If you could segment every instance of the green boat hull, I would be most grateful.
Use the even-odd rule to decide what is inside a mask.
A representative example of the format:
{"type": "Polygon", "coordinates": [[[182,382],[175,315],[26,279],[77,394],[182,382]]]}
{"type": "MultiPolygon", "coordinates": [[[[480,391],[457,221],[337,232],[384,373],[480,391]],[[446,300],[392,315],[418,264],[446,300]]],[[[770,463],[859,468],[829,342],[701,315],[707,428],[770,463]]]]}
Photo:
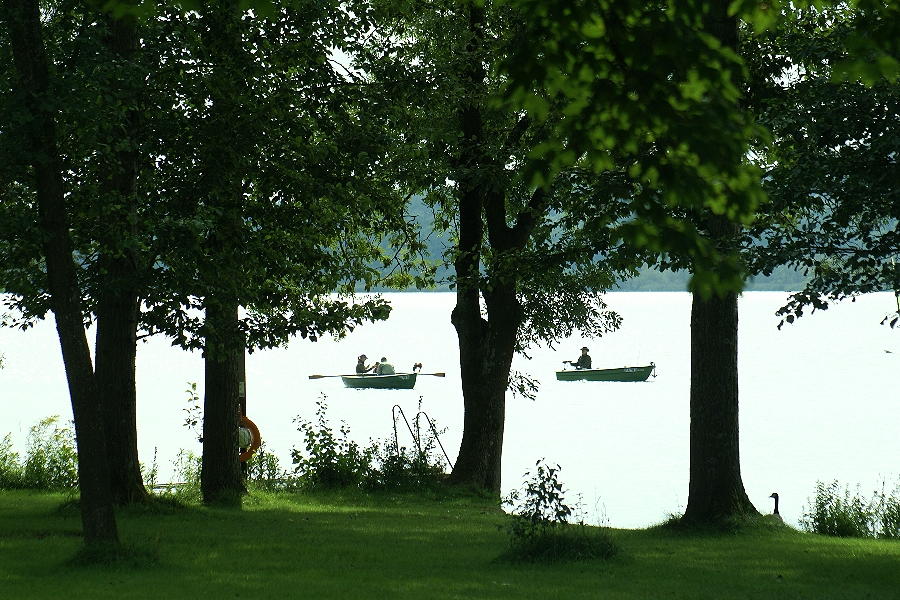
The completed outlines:
{"type": "Polygon", "coordinates": [[[399,373],[392,375],[342,375],[341,377],[345,386],[349,388],[372,389],[413,389],[416,383],[417,373],[399,373]]]}
{"type": "Polygon", "coordinates": [[[624,382],[639,382],[646,381],[650,375],[654,373],[655,369],[655,364],[651,362],[649,366],[633,367],[628,367],[609,369],[590,369],[557,371],[556,376],[557,380],[564,381],[601,381],[624,382]]]}

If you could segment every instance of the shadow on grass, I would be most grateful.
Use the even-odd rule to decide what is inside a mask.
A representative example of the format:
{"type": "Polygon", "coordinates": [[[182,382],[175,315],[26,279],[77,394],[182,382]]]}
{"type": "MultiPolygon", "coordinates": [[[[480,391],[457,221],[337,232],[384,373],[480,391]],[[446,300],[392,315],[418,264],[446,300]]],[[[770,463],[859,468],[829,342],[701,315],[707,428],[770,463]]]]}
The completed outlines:
{"type": "Polygon", "coordinates": [[[432,502],[409,494],[371,494],[347,490],[310,494],[255,494],[245,500],[242,511],[168,502],[159,514],[143,508],[117,510],[123,548],[85,550],[80,539],[55,533],[78,530],[79,516],[71,504],[65,516],[54,513],[62,497],[0,492],[0,589],[11,598],[96,598],[153,597],[194,598],[213,597],[344,598],[388,598],[406,600],[457,597],[494,600],[564,598],[570,600],[647,598],[668,597],[743,600],[751,598],[830,600],[837,598],[894,598],[900,586],[900,544],[884,541],[835,539],[762,525],[759,535],[722,534],[721,528],[708,536],[659,527],[652,531],[589,529],[589,533],[606,533],[617,548],[614,556],[593,547],[584,550],[567,541],[565,550],[532,549],[522,557],[509,553],[508,517],[493,502],[463,495],[432,502]]]}
{"type": "MultiPolygon", "coordinates": [[[[176,496],[160,496],[152,495],[143,501],[115,507],[117,514],[123,513],[133,515],[172,515],[180,512],[197,510],[199,505],[192,502],[187,502],[176,496]]],[[[80,513],[80,498],[66,498],[57,506],[56,513],[63,517],[77,517],[80,513]]]]}
{"type": "Polygon", "coordinates": [[[147,568],[159,564],[159,556],[157,550],[129,544],[94,544],[94,545],[82,547],[74,557],[67,561],[68,566],[78,568],[90,568],[94,567],[131,570],[147,568]]]}

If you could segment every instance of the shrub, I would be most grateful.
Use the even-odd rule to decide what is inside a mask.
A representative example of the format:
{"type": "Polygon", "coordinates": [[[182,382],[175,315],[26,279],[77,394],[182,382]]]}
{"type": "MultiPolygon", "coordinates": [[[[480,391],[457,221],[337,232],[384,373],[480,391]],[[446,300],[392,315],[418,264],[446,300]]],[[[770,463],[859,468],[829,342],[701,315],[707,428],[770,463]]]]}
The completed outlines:
{"type": "Polygon", "coordinates": [[[356,442],[349,439],[349,427],[343,421],[337,436],[330,427],[325,415],[328,407],[323,400],[317,401],[317,412],[318,426],[299,418],[293,420],[298,423],[298,431],[304,434],[305,453],[294,448],[291,451],[292,461],[295,466],[294,472],[299,478],[302,484],[317,488],[358,487],[369,477],[374,452],[373,448],[361,449],[356,442]]]}
{"type": "Polygon", "coordinates": [[[297,480],[290,475],[287,471],[281,468],[280,461],[277,456],[267,451],[265,442],[262,442],[259,448],[247,462],[246,478],[249,485],[255,488],[270,491],[282,491],[289,490],[297,486],[297,480]]]}
{"type": "Polygon", "coordinates": [[[74,432],[70,427],[58,427],[59,415],[43,419],[30,429],[27,439],[26,457],[23,472],[23,487],[33,489],[58,491],[63,490],[74,490],[78,484],[78,463],[74,432]]]}
{"type": "Polygon", "coordinates": [[[900,485],[894,489],[890,496],[886,496],[882,493],[880,506],[878,511],[880,523],[879,537],[894,539],[900,539],[900,485]]]}
{"type": "Polygon", "coordinates": [[[838,481],[827,485],[817,481],[815,498],[810,509],[805,511],[800,523],[806,531],[827,535],[842,537],[863,537],[896,538],[900,537],[900,486],[890,494],[886,493],[882,484],[882,491],[875,490],[870,500],[861,498],[858,485],[855,495],[851,493],[848,485],[842,493],[838,481]]]}
{"type": "Polygon", "coordinates": [[[416,448],[409,449],[399,445],[397,434],[397,424],[400,415],[406,421],[401,411],[394,414],[394,430],[395,436],[393,441],[386,440],[373,443],[371,447],[374,463],[366,483],[368,487],[379,489],[408,490],[426,488],[435,488],[445,477],[449,461],[437,437],[447,429],[438,431],[435,420],[429,418],[422,410],[422,396],[419,400],[419,408],[412,426],[406,422],[416,448]],[[427,426],[422,426],[422,418],[426,419],[427,426]]]}
{"type": "Polygon", "coordinates": [[[501,503],[511,507],[511,521],[507,530],[509,534],[509,549],[500,559],[515,562],[555,562],[577,560],[607,559],[615,555],[618,549],[604,528],[586,526],[584,522],[584,512],[580,500],[572,508],[565,503],[563,487],[558,477],[560,466],[550,467],[541,459],[535,463],[536,471],[533,475],[529,472],[524,473],[526,477],[531,476],[523,485],[522,491],[512,491],[501,503]],[[570,524],[569,519],[575,517],[576,523],[570,524]]]}
{"type": "Polygon", "coordinates": [[[398,447],[394,441],[385,440],[373,444],[370,448],[374,461],[364,485],[373,489],[410,490],[436,487],[445,477],[445,460],[434,453],[432,447],[426,446],[412,450],[402,446],[398,447]]]}
{"type": "Polygon", "coordinates": [[[20,455],[13,451],[10,435],[5,436],[0,444],[0,489],[8,489],[21,488],[48,491],[59,491],[76,490],[78,483],[78,463],[74,432],[70,427],[59,427],[59,415],[43,419],[31,428],[27,437],[27,447],[24,462],[20,462],[20,455]]]}
{"type": "Polygon", "coordinates": [[[23,487],[24,475],[23,469],[20,463],[19,454],[12,450],[11,434],[7,434],[0,443],[0,489],[14,489],[23,487]]]}
{"type": "Polygon", "coordinates": [[[200,484],[202,464],[202,457],[190,451],[181,449],[177,455],[174,463],[174,478],[175,482],[166,488],[162,495],[174,497],[175,499],[187,502],[194,502],[199,501],[201,497],[200,484]]]}

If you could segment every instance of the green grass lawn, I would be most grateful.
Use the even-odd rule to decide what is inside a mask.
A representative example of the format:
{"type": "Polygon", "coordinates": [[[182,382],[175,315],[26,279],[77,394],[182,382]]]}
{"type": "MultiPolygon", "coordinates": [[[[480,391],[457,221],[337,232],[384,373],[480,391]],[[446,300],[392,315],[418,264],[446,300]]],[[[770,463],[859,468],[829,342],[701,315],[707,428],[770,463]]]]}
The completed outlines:
{"type": "Polygon", "coordinates": [[[426,499],[401,495],[349,493],[299,495],[255,493],[246,499],[242,511],[196,507],[118,511],[121,540],[156,555],[159,560],[136,567],[75,567],[71,561],[82,546],[78,509],[62,508],[64,496],[23,492],[0,492],[0,598],[211,598],[410,598],[608,599],[641,598],[726,599],[900,599],[900,542],[836,539],[783,529],[758,528],[741,534],[689,535],[662,529],[611,531],[620,551],[612,560],[551,565],[508,564],[494,560],[507,548],[506,517],[488,501],[467,497],[426,499]]]}

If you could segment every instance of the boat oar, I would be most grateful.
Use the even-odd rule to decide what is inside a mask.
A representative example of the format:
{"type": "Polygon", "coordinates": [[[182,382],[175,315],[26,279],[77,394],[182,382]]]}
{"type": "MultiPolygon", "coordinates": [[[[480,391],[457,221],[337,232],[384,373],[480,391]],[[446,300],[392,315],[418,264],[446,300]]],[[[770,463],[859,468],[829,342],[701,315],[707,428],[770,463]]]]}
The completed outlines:
{"type": "MultiPolygon", "coordinates": [[[[356,376],[360,374],[348,375],[327,375],[315,374],[309,376],[309,379],[316,379],[334,377],[345,377],[356,376]]],[[[439,373],[418,373],[418,375],[427,376],[445,377],[445,373],[437,372],[439,373]]]]}

